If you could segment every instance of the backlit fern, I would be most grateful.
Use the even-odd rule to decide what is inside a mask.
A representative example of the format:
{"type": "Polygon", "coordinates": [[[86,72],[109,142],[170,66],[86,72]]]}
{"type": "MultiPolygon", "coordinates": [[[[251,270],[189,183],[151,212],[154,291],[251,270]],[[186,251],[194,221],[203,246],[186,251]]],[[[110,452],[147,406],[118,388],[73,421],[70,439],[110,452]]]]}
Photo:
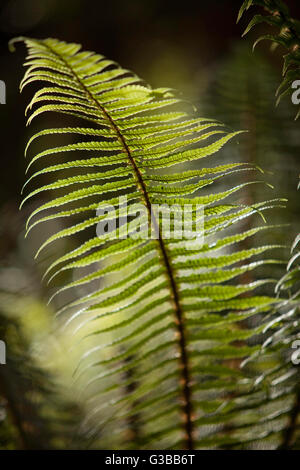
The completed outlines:
{"type": "MultiPolygon", "coordinates": [[[[49,195],[45,203],[40,201],[28,220],[27,232],[39,228],[41,223],[61,218],[66,225],[41,244],[38,254],[56,240],[73,236],[73,249],[51,263],[45,275],[51,279],[62,273],[77,272],[76,276],[65,282],[55,294],[62,297],[72,289],[78,297],[59,309],[59,315],[65,314],[68,322],[77,322],[77,330],[89,326],[88,334],[96,336],[98,345],[87,351],[78,367],[78,376],[93,368],[95,376],[86,384],[93,407],[84,425],[95,439],[100,428],[102,444],[117,448],[127,447],[126,431],[134,417],[138,422],[140,448],[181,448],[224,447],[239,439],[234,433],[240,419],[245,420],[252,412],[242,400],[251,391],[252,381],[235,366],[259,348],[250,339],[263,332],[264,320],[250,329],[239,327],[243,321],[269,311],[278,299],[264,295],[262,288],[270,280],[262,279],[248,283],[238,280],[243,274],[275,260],[262,258],[263,253],[277,246],[262,246],[243,249],[238,244],[267,228],[266,224],[243,231],[238,222],[254,214],[259,221],[263,211],[276,205],[276,200],[246,205],[237,196],[253,181],[238,183],[239,172],[256,169],[252,166],[235,163],[206,167],[202,160],[217,152],[239,132],[228,133],[220,123],[188,114],[171,90],[163,88],[153,90],[132,73],[100,55],[82,51],[80,45],[64,43],[54,39],[40,40],[21,38],[28,48],[27,69],[20,88],[35,82],[49,82],[36,91],[28,109],[34,108],[27,122],[46,112],[68,114],[73,126],[43,129],[30,139],[26,151],[42,136],[77,137],[75,143],[48,148],[32,157],[27,169],[39,166],[28,179],[26,186],[48,175],[52,181],[31,191],[24,201],[34,196],[49,195]],[[204,244],[199,231],[197,242],[165,237],[163,229],[166,213],[160,218],[153,214],[156,204],[171,208],[178,207],[171,227],[176,228],[177,214],[186,207],[193,230],[201,220],[196,206],[202,206],[204,213],[204,244]],[[108,218],[98,211],[109,204],[118,208],[110,220],[117,223],[110,233],[96,233],[96,226],[108,218]],[[124,207],[119,205],[119,196],[127,197],[130,215],[124,224],[124,207]],[[131,234],[139,226],[139,236],[118,238],[126,228],[131,234]],[[218,190],[217,181],[228,180],[226,189],[218,190]],[[74,117],[86,123],[84,127],[73,125],[74,117]],[[137,211],[137,203],[142,204],[144,211],[137,211]],[[149,238],[149,226],[154,236],[149,238]]],[[[246,434],[240,442],[248,442],[246,434]]]]}

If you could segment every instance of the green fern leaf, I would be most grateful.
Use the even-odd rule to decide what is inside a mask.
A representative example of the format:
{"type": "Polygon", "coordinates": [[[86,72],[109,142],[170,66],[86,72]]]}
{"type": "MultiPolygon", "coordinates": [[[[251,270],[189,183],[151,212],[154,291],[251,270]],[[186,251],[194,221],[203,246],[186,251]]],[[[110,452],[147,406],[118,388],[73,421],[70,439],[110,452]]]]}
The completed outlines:
{"type": "Polygon", "coordinates": [[[57,313],[67,315],[66,324],[76,323],[76,330],[99,339],[98,345],[87,350],[78,367],[78,380],[89,370],[94,370],[94,376],[86,384],[92,409],[87,421],[91,434],[96,434],[99,424],[109,440],[113,429],[113,446],[121,448],[127,445],[122,436],[122,425],[132,416],[139,420],[139,447],[192,448],[209,445],[210,433],[206,425],[218,424],[219,430],[214,442],[229,442],[225,424],[239,413],[238,403],[233,402],[226,409],[226,393],[233,389],[244,391],[239,370],[226,365],[226,361],[241,361],[258,348],[248,342],[261,332],[262,325],[251,329],[239,327],[238,323],[268,310],[279,300],[259,293],[250,294],[271,280],[264,279],[251,283],[228,283],[244,273],[277,260],[248,260],[278,246],[262,246],[244,250],[237,243],[256,234],[260,227],[244,232],[237,224],[246,217],[259,214],[275,205],[277,201],[267,201],[247,207],[238,198],[245,186],[254,182],[238,183],[238,173],[252,167],[234,163],[210,168],[201,166],[201,160],[215,153],[240,132],[228,133],[221,124],[211,120],[191,117],[181,109],[185,106],[167,89],[153,90],[127,70],[99,55],[81,51],[81,46],[52,39],[40,40],[21,38],[28,48],[27,71],[20,87],[42,81],[48,84],[36,92],[28,108],[35,107],[28,121],[47,112],[67,114],[72,124],[74,118],[88,122],[88,127],[71,125],[41,130],[30,139],[26,150],[43,137],[63,135],[78,141],[42,150],[32,157],[28,168],[37,168],[26,184],[54,175],[55,179],[34,189],[23,201],[46,194],[46,201],[40,201],[28,220],[28,232],[45,221],[64,220],[63,226],[43,241],[38,253],[55,241],[72,237],[72,247],[51,263],[46,272],[52,278],[69,272],[80,273],[55,290],[53,298],[63,300],[57,313]],[[166,216],[150,218],[157,203],[175,211],[171,226],[176,235],[178,214],[182,208],[189,213],[190,227],[194,229],[201,218],[196,209],[198,204],[203,207],[204,223],[198,234],[199,242],[166,236],[163,229],[166,216]],[[124,224],[116,225],[125,215],[123,204],[105,220],[112,222],[112,231],[95,235],[92,231],[104,218],[103,213],[90,213],[109,205],[117,205],[119,196],[126,197],[130,216],[124,224]],[[70,301],[66,294],[71,289],[78,297],[70,301]],[[210,189],[222,180],[226,188],[210,189]],[[111,404],[104,409],[102,402],[108,399],[111,404]],[[92,167],[98,170],[88,173],[83,170],[92,167]],[[140,213],[135,209],[138,204],[144,209],[140,213]],[[133,380],[133,393],[127,393],[133,380]],[[202,229],[205,239],[203,244],[200,239],[202,229]],[[233,198],[232,202],[224,204],[226,198],[233,198]]]}
{"type": "MultiPolygon", "coordinates": [[[[238,14],[238,22],[244,14],[251,6],[258,6],[263,8],[266,13],[265,15],[255,15],[248,25],[243,34],[243,37],[258,24],[265,23],[276,29],[276,34],[266,34],[259,37],[254,43],[253,50],[258,43],[264,40],[271,41],[273,50],[279,45],[283,47],[288,52],[283,57],[284,62],[283,67],[283,80],[277,90],[277,105],[282,97],[288,94],[292,95],[294,90],[294,82],[299,79],[300,61],[300,22],[292,18],[288,7],[282,0],[245,0],[238,14]]],[[[299,117],[300,109],[296,115],[296,119],[299,117]]]]}

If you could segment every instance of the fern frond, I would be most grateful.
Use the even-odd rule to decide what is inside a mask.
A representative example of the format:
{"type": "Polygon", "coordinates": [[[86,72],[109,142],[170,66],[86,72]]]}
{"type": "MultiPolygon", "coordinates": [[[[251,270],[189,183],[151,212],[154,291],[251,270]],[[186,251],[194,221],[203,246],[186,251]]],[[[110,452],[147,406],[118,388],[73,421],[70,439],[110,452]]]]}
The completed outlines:
{"type": "Polygon", "coordinates": [[[293,247],[295,251],[288,266],[288,273],[276,284],[276,292],[281,296],[281,302],[270,316],[262,331],[265,339],[260,349],[248,360],[256,371],[256,378],[251,395],[252,403],[250,409],[259,413],[260,417],[258,421],[254,420],[246,424],[248,436],[251,436],[252,444],[255,448],[290,449],[298,449],[300,436],[299,431],[300,400],[299,379],[299,349],[300,345],[299,336],[299,300],[300,296],[299,253],[295,252],[299,240],[298,236],[293,247]],[[258,424],[261,424],[259,433],[257,433],[258,424]]]}
{"type": "MultiPolygon", "coordinates": [[[[297,221],[300,208],[295,186],[291,183],[294,178],[296,186],[298,169],[298,160],[296,151],[298,144],[298,135],[297,123],[291,123],[290,119],[293,111],[285,100],[278,108],[273,107],[273,92],[275,93],[277,81],[277,73],[259,52],[252,54],[248,44],[237,44],[221,62],[215,72],[213,82],[209,90],[206,108],[206,114],[214,116],[228,124],[233,129],[241,125],[249,131],[242,136],[236,158],[262,169],[264,179],[280,190],[281,195],[289,201],[289,211],[286,212],[285,221],[290,227],[291,241],[293,236],[293,232],[298,230],[297,221]]],[[[259,197],[263,197],[264,188],[252,185],[246,189],[248,203],[256,201],[259,197]]],[[[286,238],[286,225],[272,233],[273,240],[279,241],[286,238]]],[[[225,159],[232,158],[229,148],[224,148],[225,159]]],[[[279,269],[273,276],[278,278],[282,277],[282,273],[279,269]]],[[[273,213],[273,224],[276,220],[276,213],[273,213]]]]}
{"type": "MultiPolygon", "coordinates": [[[[299,80],[300,72],[300,22],[292,18],[288,7],[282,0],[244,0],[238,16],[238,22],[243,14],[252,6],[257,6],[262,7],[267,14],[263,15],[258,14],[251,20],[243,34],[244,36],[255,26],[262,23],[268,24],[275,30],[274,33],[261,36],[255,41],[253,48],[255,48],[257,44],[263,40],[268,40],[272,42],[273,49],[281,45],[287,52],[283,57],[284,61],[283,68],[283,80],[277,90],[277,103],[279,103],[282,97],[288,94],[292,94],[295,90],[293,86],[294,82],[299,80]]],[[[296,116],[296,120],[300,114],[300,109],[296,116]]]]}
{"type": "MultiPolygon", "coordinates": [[[[45,174],[59,176],[31,192],[25,199],[46,193],[46,202],[40,202],[30,215],[28,230],[54,218],[72,221],[70,226],[65,225],[44,241],[38,253],[56,240],[73,236],[73,248],[52,262],[45,275],[52,278],[62,273],[75,272],[76,277],[64,283],[56,293],[66,303],[59,308],[58,313],[69,312],[67,324],[75,324],[75,331],[97,338],[97,346],[87,350],[78,367],[77,376],[84,377],[87,370],[95,369],[94,376],[86,385],[91,411],[86,423],[95,437],[99,424],[105,429],[111,446],[127,446],[126,427],[133,417],[138,420],[139,447],[188,448],[205,447],[217,423],[220,442],[227,439],[224,425],[238,413],[238,402],[227,407],[224,392],[239,388],[240,372],[224,362],[240,361],[256,348],[249,339],[261,333],[262,325],[252,329],[240,328],[239,321],[254,318],[259,312],[268,312],[278,299],[257,292],[268,280],[231,285],[229,281],[264,264],[251,258],[278,247],[266,245],[244,250],[237,243],[256,234],[261,228],[243,232],[237,224],[246,217],[261,213],[276,205],[278,201],[267,201],[249,206],[236,199],[246,186],[257,181],[237,182],[238,173],[252,167],[234,163],[210,168],[202,167],[202,159],[214,154],[240,132],[227,132],[221,124],[209,119],[190,118],[187,112],[181,111],[183,104],[167,89],[152,89],[127,70],[99,55],[81,51],[81,46],[52,39],[40,40],[23,38],[28,50],[28,68],[21,86],[43,81],[51,85],[36,92],[29,107],[36,106],[28,121],[44,113],[53,111],[88,122],[88,127],[65,126],[55,129],[43,129],[31,139],[27,147],[44,136],[63,134],[76,137],[77,141],[42,151],[31,158],[29,168],[38,167],[30,178],[30,184],[45,174]],[[197,239],[191,240],[178,236],[178,216],[183,209],[189,214],[190,230],[198,228],[197,239]],[[104,220],[112,222],[111,231],[95,235],[90,231],[104,220]],[[164,227],[169,208],[174,212],[171,226],[175,237],[165,236],[164,227]],[[119,196],[126,197],[130,215],[123,224],[124,206],[118,203],[119,196]],[[197,225],[202,219],[196,205],[203,207],[205,243],[201,241],[201,228],[197,225]],[[118,205],[116,212],[105,218],[100,209],[118,205]],[[166,210],[160,218],[155,212],[155,206],[163,204],[166,210]],[[71,290],[78,292],[77,298],[71,301],[64,295],[71,290]],[[211,190],[222,179],[226,188],[211,190]],[[88,167],[97,167],[94,173],[83,172],[88,167]],[[227,204],[226,198],[235,198],[227,204]]],[[[272,258],[265,263],[275,263],[272,258]]]]}

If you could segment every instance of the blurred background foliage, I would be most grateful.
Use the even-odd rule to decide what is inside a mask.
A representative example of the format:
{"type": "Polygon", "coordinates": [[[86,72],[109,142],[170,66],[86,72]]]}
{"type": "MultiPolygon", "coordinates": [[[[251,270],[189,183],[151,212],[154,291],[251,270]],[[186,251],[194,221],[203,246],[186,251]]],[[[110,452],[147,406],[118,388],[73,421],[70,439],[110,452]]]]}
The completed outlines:
{"type": "MultiPolygon", "coordinates": [[[[0,338],[7,343],[7,364],[0,366],[0,448],[49,448],[110,447],[113,438],[107,431],[102,435],[96,408],[104,424],[108,411],[102,402],[95,405],[97,387],[93,381],[94,374],[86,367],[83,374],[75,370],[84,351],[97,345],[97,338],[88,337],[89,326],[78,329],[79,319],[66,325],[54,316],[58,303],[46,304],[54,288],[42,282],[46,258],[50,260],[54,249],[63,252],[70,241],[66,238],[47,250],[38,260],[33,261],[37,240],[44,239],[49,227],[42,224],[25,240],[25,222],[36,202],[29,204],[19,213],[25,167],[24,150],[27,140],[36,130],[36,123],[29,129],[25,128],[24,110],[31,94],[30,89],[19,95],[19,85],[23,72],[24,51],[20,47],[13,56],[8,52],[7,41],[15,36],[50,37],[82,43],[84,48],[102,53],[134,71],[154,87],[166,86],[177,89],[189,106],[196,105],[200,115],[219,119],[234,130],[245,129],[250,131],[239,138],[239,147],[229,144],[215,159],[215,165],[239,161],[254,163],[264,171],[262,179],[274,186],[273,190],[263,185],[252,186],[244,196],[246,203],[278,197],[288,198],[284,221],[290,225],[273,232],[268,239],[270,243],[291,243],[297,232],[300,204],[296,189],[299,171],[299,123],[293,121],[294,109],[290,101],[283,101],[276,109],[274,94],[280,78],[281,53],[269,54],[269,45],[261,44],[255,54],[251,52],[252,37],[240,39],[246,20],[237,26],[235,21],[241,0],[222,0],[174,2],[167,0],[113,0],[109,2],[74,0],[2,0],[0,6],[0,30],[1,78],[7,85],[7,104],[0,107],[1,143],[0,230],[0,338]],[[89,393],[81,393],[83,384],[89,393]]],[[[126,448],[139,446],[139,415],[134,415],[124,427],[123,443],[126,448]]],[[[124,393],[135,393],[134,371],[124,365],[124,393]]],[[[290,0],[291,15],[300,18],[300,5],[290,0]]],[[[55,115],[43,117],[45,127],[55,127],[55,115]]],[[[107,378],[105,385],[113,401],[115,397],[113,383],[107,378]]],[[[271,224],[283,222],[280,210],[273,212],[271,224]]],[[[48,143],[44,140],[35,144],[37,152],[48,143]]],[[[70,294],[65,294],[60,302],[68,302],[70,294]]],[[[121,349],[116,347],[115,352],[120,353],[121,349]]],[[[105,340],[111,340],[108,333],[105,340]]]]}

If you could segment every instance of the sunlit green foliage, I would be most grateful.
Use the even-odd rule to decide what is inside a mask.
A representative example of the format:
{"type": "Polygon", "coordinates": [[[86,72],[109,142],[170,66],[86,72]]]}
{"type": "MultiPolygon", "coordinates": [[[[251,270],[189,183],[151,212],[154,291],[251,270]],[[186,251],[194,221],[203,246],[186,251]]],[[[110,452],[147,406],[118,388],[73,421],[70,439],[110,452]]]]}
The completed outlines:
{"type": "MultiPolygon", "coordinates": [[[[79,377],[94,371],[84,387],[92,410],[84,423],[90,437],[100,441],[100,445],[121,448],[193,448],[239,446],[257,440],[257,431],[249,435],[248,427],[254,425],[264,403],[263,391],[259,391],[259,402],[247,401],[256,380],[238,366],[259,348],[257,341],[278,299],[264,294],[263,287],[273,280],[261,278],[249,283],[244,275],[268,263],[277,263],[276,259],[265,257],[264,253],[279,246],[263,245],[244,249],[243,243],[269,226],[253,224],[251,229],[244,230],[241,222],[252,215],[260,224],[265,211],[282,202],[277,199],[245,205],[241,193],[258,180],[239,180],[239,173],[257,169],[255,165],[232,162],[212,167],[202,164],[203,159],[212,156],[240,132],[228,132],[220,122],[197,117],[167,88],[152,89],[132,73],[100,55],[82,51],[80,46],[52,39],[42,40],[20,38],[28,47],[27,68],[21,87],[37,82],[48,82],[36,91],[28,107],[32,111],[27,123],[46,112],[64,113],[70,117],[70,127],[45,128],[32,137],[26,149],[28,154],[37,139],[53,135],[76,138],[76,142],[48,148],[31,157],[28,169],[32,172],[25,185],[36,183],[46,174],[53,179],[33,190],[24,200],[45,192],[47,199],[34,210],[28,220],[27,231],[39,229],[41,223],[62,219],[70,224],[43,240],[37,254],[43,253],[54,241],[72,237],[72,248],[51,263],[44,276],[64,280],[52,297],[56,299],[67,292],[75,292],[75,298],[57,310],[68,324],[76,322],[76,331],[83,330],[97,339],[97,346],[86,350],[76,372],[79,377]],[[165,238],[162,228],[163,220],[156,220],[156,238],[114,238],[96,235],[96,226],[104,217],[96,214],[97,208],[109,203],[115,205],[120,195],[127,196],[131,218],[125,225],[131,232],[138,224],[145,233],[154,204],[176,205],[181,209],[192,203],[191,217],[193,225],[197,223],[195,205],[204,206],[204,243],[191,247],[186,240],[165,238]],[[144,205],[146,215],[136,212],[136,203],[144,205]]],[[[122,216],[122,207],[114,217],[122,216]]],[[[268,432],[261,426],[262,434],[268,432]]]]}

